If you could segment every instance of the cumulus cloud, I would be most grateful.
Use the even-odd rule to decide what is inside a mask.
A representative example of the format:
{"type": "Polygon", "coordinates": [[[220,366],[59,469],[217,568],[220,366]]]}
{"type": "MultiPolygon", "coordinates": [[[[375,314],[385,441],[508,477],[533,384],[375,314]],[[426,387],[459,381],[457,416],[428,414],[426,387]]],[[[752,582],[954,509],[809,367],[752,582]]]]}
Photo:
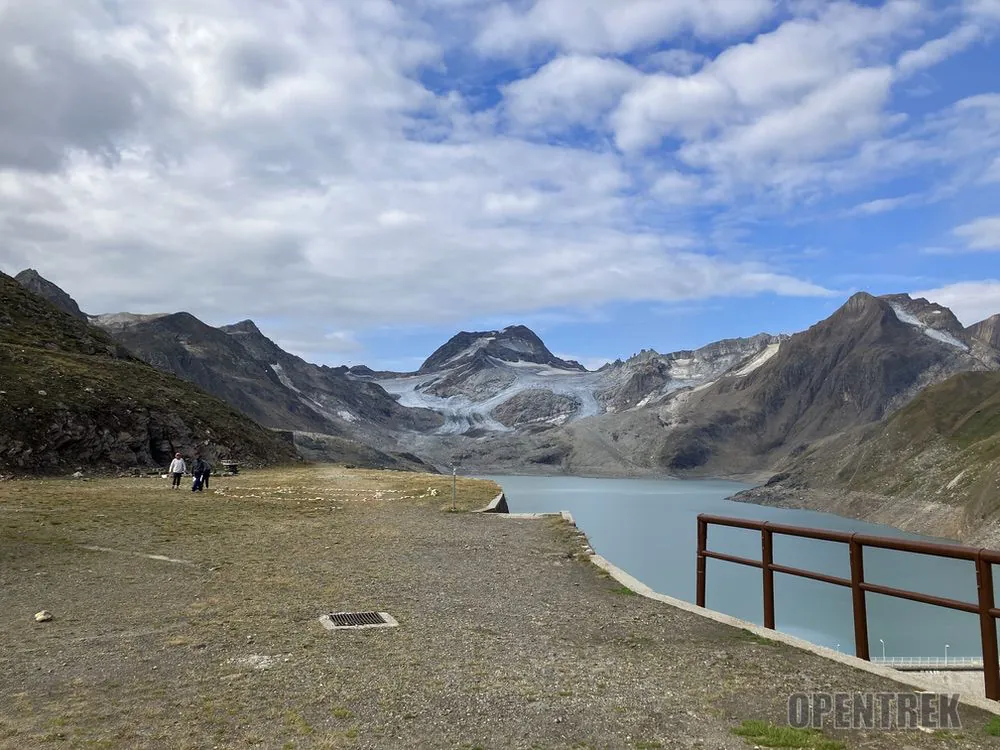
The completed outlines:
{"type": "Polygon", "coordinates": [[[110,162],[117,157],[118,144],[149,112],[152,93],[138,72],[126,59],[106,58],[99,43],[92,36],[73,33],[74,29],[85,28],[96,34],[114,23],[98,2],[87,0],[67,6],[54,0],[41,0],[30,3],[7,3],[0,12],[0,167],[49,172],[59,170],[70,150],[78,150],[110,162]]]}
{"type": "Polygon", "coordinates": [[[917,49],[908,51],[901,56],[897,64],[900,73],[906,75],[936,65],[969,46],[983,36],[983,29],[977,24],[969,23],[955,29],[944,36],[930,41],[917,49]]]}
{"type": "MultiPolygon", "coordinates": [[[[709,136],[732,127],[752,127],[761,117],[780,118],[787,112],[793,116],[809,113],[801,104],[803,97],[812,96],[816,107],[825,107],[822,91],[841,91],[851,85],[865,84],[872,76],[863,72],[865,56],[912,25],[918,17],[917,4],[903,0],[876,9],[835,2],[824,9],[818,17],[790,19],[771,32],[759,35],[754,40],[730,47],[696,73],[688,76],[650,75],[627,93],[614,117],[617,142],[623,149],[632,150],[657,146],[666,136],[679,135],[688,137],[709,136]]],[[[863,97],[856,102],[859,108],[868,110],[884,102],[884,92],[891,81],[880,68],[882,94],[873,101],[863,97]]]]}
{"type": "Polygon", "coordinates": [[[602,0],[533,0],[519,7],[506,3],[498,4],[485,18],[476,40],[477,47],[487,54],[503,56],[522,54],[536,47],[550,46],[566,52],[588,54],[613,53],[622,54],[687,32],[704,39],[721,39],[733,34],[752,31],[775,13],[777,3],[772,0],[670,0],[617,0],[613,4],[602,0]]]}
{"type": "Polygon", "coordinates": [[[643,76],[636,69],[619,60],[575,55],[558,57],[542,67],[530,77],[526,77],[504,87],[505,110],[508,116],[520,127],[553,130],[582,125],[592,125],[616,104],[621,95],[643,76]]]}

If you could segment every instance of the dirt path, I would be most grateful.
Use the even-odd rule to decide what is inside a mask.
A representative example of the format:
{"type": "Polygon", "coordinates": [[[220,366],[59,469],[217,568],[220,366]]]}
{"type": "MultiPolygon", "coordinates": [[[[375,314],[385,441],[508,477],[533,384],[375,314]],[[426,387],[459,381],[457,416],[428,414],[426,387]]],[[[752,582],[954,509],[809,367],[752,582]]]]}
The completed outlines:
{"type": "MultiPolygon", "coordinates": [[[[172,492],[152,481],[0,484],[0,747],[161,748],[752,748],[732,731],[746,719],[785,724],[788,694],[799,691],[889,691],[907,688],[632,594],[578,557],[579,542],[563,522],[445,512],[441,495],[418,498],[413,486],[396,490],[389,480],[303,472],[293,477],[263,474],[218,481],[213,493],[172,492]],[[349,632],[324,629],[319,615],[346,610],[390,612],[398,628],[349,632]],[[51,609],[54,621],[35,624],[33,614],[51,609]]],[[[961,735],[874,732],[836,735],[849,748],[962,748],[999,746],[982,732],[987,715],[963,706],[961,735]]],[[[490,487],[465,505],[482,506],[490,487]]]]}

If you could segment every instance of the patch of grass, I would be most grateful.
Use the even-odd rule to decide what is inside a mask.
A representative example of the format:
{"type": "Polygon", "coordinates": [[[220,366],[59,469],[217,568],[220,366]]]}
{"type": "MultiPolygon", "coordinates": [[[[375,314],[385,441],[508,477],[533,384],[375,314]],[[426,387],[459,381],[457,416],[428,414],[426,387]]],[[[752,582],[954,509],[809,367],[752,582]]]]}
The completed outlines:
{"type": "Polygon", "coordinates": [[[962,739],[964,735],[959,732],[954,732],[947,730],[935,730],[932,734],[933,738],[944,740],[957,740],[962,739]]]}
{"type": "Polygon", "coordinates": [[[626,586],[622,585],[612,589],[613,593],[626,596],[635,596],[637,593],[626,586]]]}
{"type": "Polygon", "coordinates": [[[347,707],[337,706],[332,709],[331,713],[333,717],[339,720],[350,720],[354,715],[347,707]]]}
{"type": "Polygon", "coordinates": [[[650,740],[646,741],[637,741],[633,744],[636,750],[655,750],[664,746],[661,742],[654,740],[650,740]]]}
{"type": "Polygon", "coordinates": [[[994,716],[984,727],[984,731],[987,735],[994,736],[1000,736],[1000,716],[994,716]]]}
{"type": "Polygon", "coordinates": [[[313,733],[314,729],[304,718],[298,711],[288,711],[285,715],[285,721],[286,725],[303,735],[308,735],[313,733]]]}
{"type": "Polygon", "coordinates": [[[741,640],[745,640],[760,645],[775,646],[780,645],[778,641],[765,637],[748,630],[740,629],[738,634],[741,640]]]}
{"type": "Polygon", "coordinates": [[[767,722],[756,720],[747,720],[731,731],[735,734],[743,738],[750,744],[763,747],[782,748],[804,748],[808,750],[844,750],[845,745],[841,742],[827,738],[818,730],[776,726],[767,722]]]}

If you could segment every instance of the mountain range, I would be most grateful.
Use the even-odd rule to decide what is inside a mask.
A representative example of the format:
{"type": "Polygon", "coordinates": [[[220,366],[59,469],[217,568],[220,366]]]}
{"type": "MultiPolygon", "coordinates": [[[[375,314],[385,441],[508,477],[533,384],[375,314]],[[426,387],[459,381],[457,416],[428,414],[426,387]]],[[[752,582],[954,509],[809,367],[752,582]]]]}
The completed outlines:
{"type": "Polygon", "coordinates": [[[182,380],[170,376],[141,361],[107,334],[22,286],[12,278],[0,273],[0,468],[10,471],[47,473],[113,467],[119,470],[166,466],[177,450],[189,457],[197,450],[210,459],[229,458],[252,466],[292,461],[297,457],[293,445],[278,432],[265,429],[229,405],[182,380]]]}
{"type": "MultiPolygon", "coordinates": [[[[312,364],[281,349],[250,320],[215,328],[184,312],[157,315],[83,314],[69,295],[30,269],[17,277],[25,288],[46,298],[79,323],[104,334],[131,355],[222,400],[261,425],[289,433],[299,454],[308,458],[435,470],[459,466],[465,471],[605,475],[739,476],[772,481],[747,495],[756,501],[814,506],[810,488],[850,486],[851,491],[879,493],[879,487],[857,485],[868,475],[858,471],[847,483],[839,467],[872,440],[887,467],[899,454],[875,434],[910,435],[909,408],[974,409],[976,397],[989,401],[992,386],[1000,387],[1000,315],[964,328],[948,308],[906,295],[855,294],[828,318],[792,335],[761,334],[715,342],[695,350],[662,353],[648,349],[590,372],[578,362],[556,358],[536,334],[524,326],[456,333],[412,372],[378,372],[363,366],[334,368],[312,364]],[[976,383],[973,401],[954,402],[955,383],[976,383]]],[[[912,450],[890,475],[914,471],[912,450]]],[[[953,438],[944,433],[925,443],[936,450],[953,438]]],[[[897,498],[919,494],[894,483],[897,498]]],[[[952,499],[951,507],[967,507],[965,495],[952,499]]],[[[956,521],[949,526],[962,535],[969,530],[956,521]]]]}

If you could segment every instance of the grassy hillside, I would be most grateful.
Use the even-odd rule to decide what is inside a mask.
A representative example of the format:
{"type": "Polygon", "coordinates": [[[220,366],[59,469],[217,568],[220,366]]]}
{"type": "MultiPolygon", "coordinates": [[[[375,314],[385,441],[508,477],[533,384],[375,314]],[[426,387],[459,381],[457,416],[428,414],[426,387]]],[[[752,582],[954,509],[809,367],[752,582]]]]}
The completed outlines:
{"type": "Polygon", "coordinates": [[[293,460],[295,449],[286,441],[188,383],[162,373],[136,359],[103,332],[67,314],[0,273],[0,466],[8,470],[40,472],[61,471],[80,465],[98,467],[163,466],[177,449],[190,456],[196,448],[215,458],[232,457],[255,465],[293,460]]]}
{"type": "Polygon", "coordinates": [[[813,507],[893,523],[905,528],[983,542],[1000,535],[1000,372],[966,372],[925,389],[907,405],[880,422],[811,445],[784,465],[769,485],[746,494],[755,501],[813,507]]]}
{"type": "Polygon", "coordinates": [[[964,493],[955,491],[960,487],[969,490],[971,477],[991,472],[1000,457],[1000,373],[988,372],[961,373],[924,390],[909,404],[889,417],[886,421],[863,432],[854,446],[856,435],[843,436],[835,445],[850,459],[837,469],[837,482],[850,489],[869,490],[892,495],[932,491],[944,501],[965,502],[964,493]],[[950,484],[957,478],[955,483],[941,491],[940,483],[950,484]]]}

